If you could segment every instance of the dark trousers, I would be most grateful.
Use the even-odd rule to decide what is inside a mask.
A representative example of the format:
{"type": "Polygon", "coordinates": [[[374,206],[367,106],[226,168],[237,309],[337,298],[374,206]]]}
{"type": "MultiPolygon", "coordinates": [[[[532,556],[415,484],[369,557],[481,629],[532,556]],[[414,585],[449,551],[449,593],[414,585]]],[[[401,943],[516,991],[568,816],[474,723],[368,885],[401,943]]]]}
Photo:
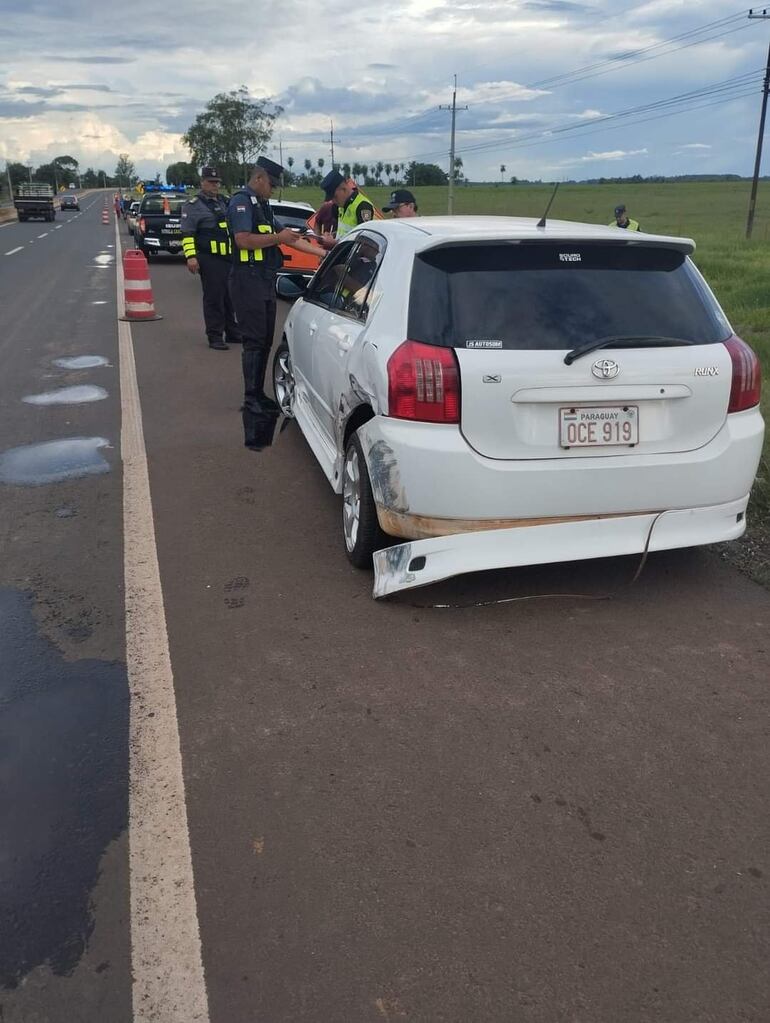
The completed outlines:
{"type": "Polygon", "coordinates": [[[241,268],[234,265],[230,279],[230,289],[242,343],[242,365],[244,381],[244,400],[242,410],[245,446],[259,451],[271,444],[279,410],[278,405],[264,394],[264,382],[274,334],[276,315],[276,301],[273,277],[248,267],[241,268]]]}
{"type": "Polygon", "coordinates": [[[206,332],[209,342],[221,341],[224,335],[229,339],[238,340],[240,334],[235,318],[229,287],[229,278],[231,263],[229,258],[202,253],[197,256],[203,293],[203,310],[206,332]]]}
{"type": "Polygon", "coordinates": [[[244,395],[246,400],[255,399],[259,402],[264,400],[264,381],[268,358],[273,343],[276,315],[276,300],[273,280],[252,270],[234,267],[230,280],[231,296],[243,345],[242,358],[244,381],[244,395]]]}

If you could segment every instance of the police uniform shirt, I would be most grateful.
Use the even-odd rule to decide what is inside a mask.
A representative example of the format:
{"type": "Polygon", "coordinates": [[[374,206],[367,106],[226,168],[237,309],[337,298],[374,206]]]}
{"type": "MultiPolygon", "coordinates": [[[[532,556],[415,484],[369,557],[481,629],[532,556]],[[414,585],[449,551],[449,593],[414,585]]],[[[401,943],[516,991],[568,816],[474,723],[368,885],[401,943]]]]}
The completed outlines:
{"type": "MultiPolygon", "coordinates": [[[[208,196],[201,190],[193,199],[183,205],[181,216],[181,224],[182,236],[196,236],[199,231],[205,231],[212,236],[218,236],[222,234],[219,224],[225,221],[227,210],[225,201],[219,197],[208,196]]],[[[208,245],[197,246],[198,252],[209,253],[208,245]]],[[[185,257],[190,258],[186,250],[185,257]]]]}
{"type": "Polygon", "coordinates": [[[258,234],[262,233],[261,228],[269,227],[271,233],[279,233],[282,229],[281,224],[275,220],[269,201],[261,198],[246,185],[242,190],[233,195],[228,205],[227,219],[231,236],[233,240],[233,263],[235,267],[257,267],[262,270],[274,272],[282,266],[283,260],[279,246],[269,246],[260,250],[262,258],[257,255],[249,261],[242,261],[235,239],[237,234],[242,232],[258,234]]]}

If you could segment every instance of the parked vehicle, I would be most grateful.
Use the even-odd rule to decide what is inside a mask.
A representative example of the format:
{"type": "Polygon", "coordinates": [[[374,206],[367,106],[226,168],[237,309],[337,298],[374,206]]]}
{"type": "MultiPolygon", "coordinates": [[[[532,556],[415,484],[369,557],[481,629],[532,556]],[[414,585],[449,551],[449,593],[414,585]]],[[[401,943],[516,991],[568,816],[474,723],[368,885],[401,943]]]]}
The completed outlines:
{"type": "Polygon", "coordinates": [[[384,221],[357,228],[329,254],[309,285],[298,275],[279,279],[278,294],[299,299],[290,311],[273,369],[275,393],[284,411],[295,418],[336,493],[343,495],[343,537],[349,560],[363,568],[375,558],[377,595],[472,570],[663,550],[737,538],[745,530],[747,503],[763,446],[759,361],[749,346],[737,336],[692,259],[693,241],[580,224],[486,217],[436,218],[384,221]],[[396,537],[412,541],[382,552],[396,537]]]}
{"type": "Polygon", "coordinates": [[[62,211],[67,210],[80,210],[78,195],[72,194],[62,194],[60,201],[60,208],[62,211]]]}
{"type": "MultiPolygon", "coordinates": [[[[309,203],[281,200],[271,200],[270,203],[275,217],[281,226],[300,230],[304,230],[310,217],[314,214],[315,210],[309,203]]],[[[309,278],[313,275],[318,267],[318,260],[309,255],[288,246],[280,246],[284,264],[281,273],[301,273],[309,278]]]]}
{"type": "Polygon", "coordinates": [[[126,217],[127,230],[129,234],[133,236],[139,211],[141,204],[141,200],[135,200],[130,203],[126,217]]]}
{"type": "Polygon", "coordinates": [[[54,192],[52,186],[46,183],[33,183],[19,184],[14,201],[14,205],[20,222],[32,219],[42,219],[46,221],[54,221],[56,214],[54,203],[54,192]]]}
{"type": "Polygon", "coordinates": [[[145,194],[141,201],[133,231],[136,247],[143,251],[148,258],[161,252],[177,253],[181,252],[181,207],[189,199],[185,193],[172,193],[164,191],[145,194]]]}

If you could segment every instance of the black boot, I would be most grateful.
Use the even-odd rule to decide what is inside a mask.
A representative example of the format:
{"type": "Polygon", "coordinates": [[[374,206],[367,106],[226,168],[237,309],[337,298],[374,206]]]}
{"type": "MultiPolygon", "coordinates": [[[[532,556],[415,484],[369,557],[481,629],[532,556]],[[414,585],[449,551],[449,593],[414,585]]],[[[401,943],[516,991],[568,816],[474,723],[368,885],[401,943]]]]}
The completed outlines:
{"type": "Polygon", "coordinates": [[[209,337],[208,342],[210,348],[216,350],[229,350],[229,347],[221,337],[215,337],[213,338],[209,337]]]}
{"type": "Polygon", "coordinates": [[[255,411],[257,407],[272,414],[280,412],[280,408],[274,400],[266,396],[264,392],[264,383],[269,352],[265,349],[243,349],[242,354],[242,364],[244,380],[244,403],[243,410],[251,409],[255,411]]]}
{"type": "Polygon", "coordinates": [[[260,405],[248,399],[242,408],[242,418],[244,430],[244,445],[251,450],[260,451],[272,444],[276,423],[279,415],[278,411],[264,411],[260,405]]]}

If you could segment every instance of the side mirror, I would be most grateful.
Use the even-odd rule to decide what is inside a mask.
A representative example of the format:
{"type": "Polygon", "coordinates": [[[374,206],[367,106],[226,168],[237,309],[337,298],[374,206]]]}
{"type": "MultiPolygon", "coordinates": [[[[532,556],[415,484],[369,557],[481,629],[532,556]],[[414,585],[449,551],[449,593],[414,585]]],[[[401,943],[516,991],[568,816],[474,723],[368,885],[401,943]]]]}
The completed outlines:
{"type": "Polygon", "coordinates": [[[276,292],[279,297],[287,301],[294,301],[304,295],[308,284],[308,279],[299,274],[282,274],[277,277],[276,284],[276,292]]]}

